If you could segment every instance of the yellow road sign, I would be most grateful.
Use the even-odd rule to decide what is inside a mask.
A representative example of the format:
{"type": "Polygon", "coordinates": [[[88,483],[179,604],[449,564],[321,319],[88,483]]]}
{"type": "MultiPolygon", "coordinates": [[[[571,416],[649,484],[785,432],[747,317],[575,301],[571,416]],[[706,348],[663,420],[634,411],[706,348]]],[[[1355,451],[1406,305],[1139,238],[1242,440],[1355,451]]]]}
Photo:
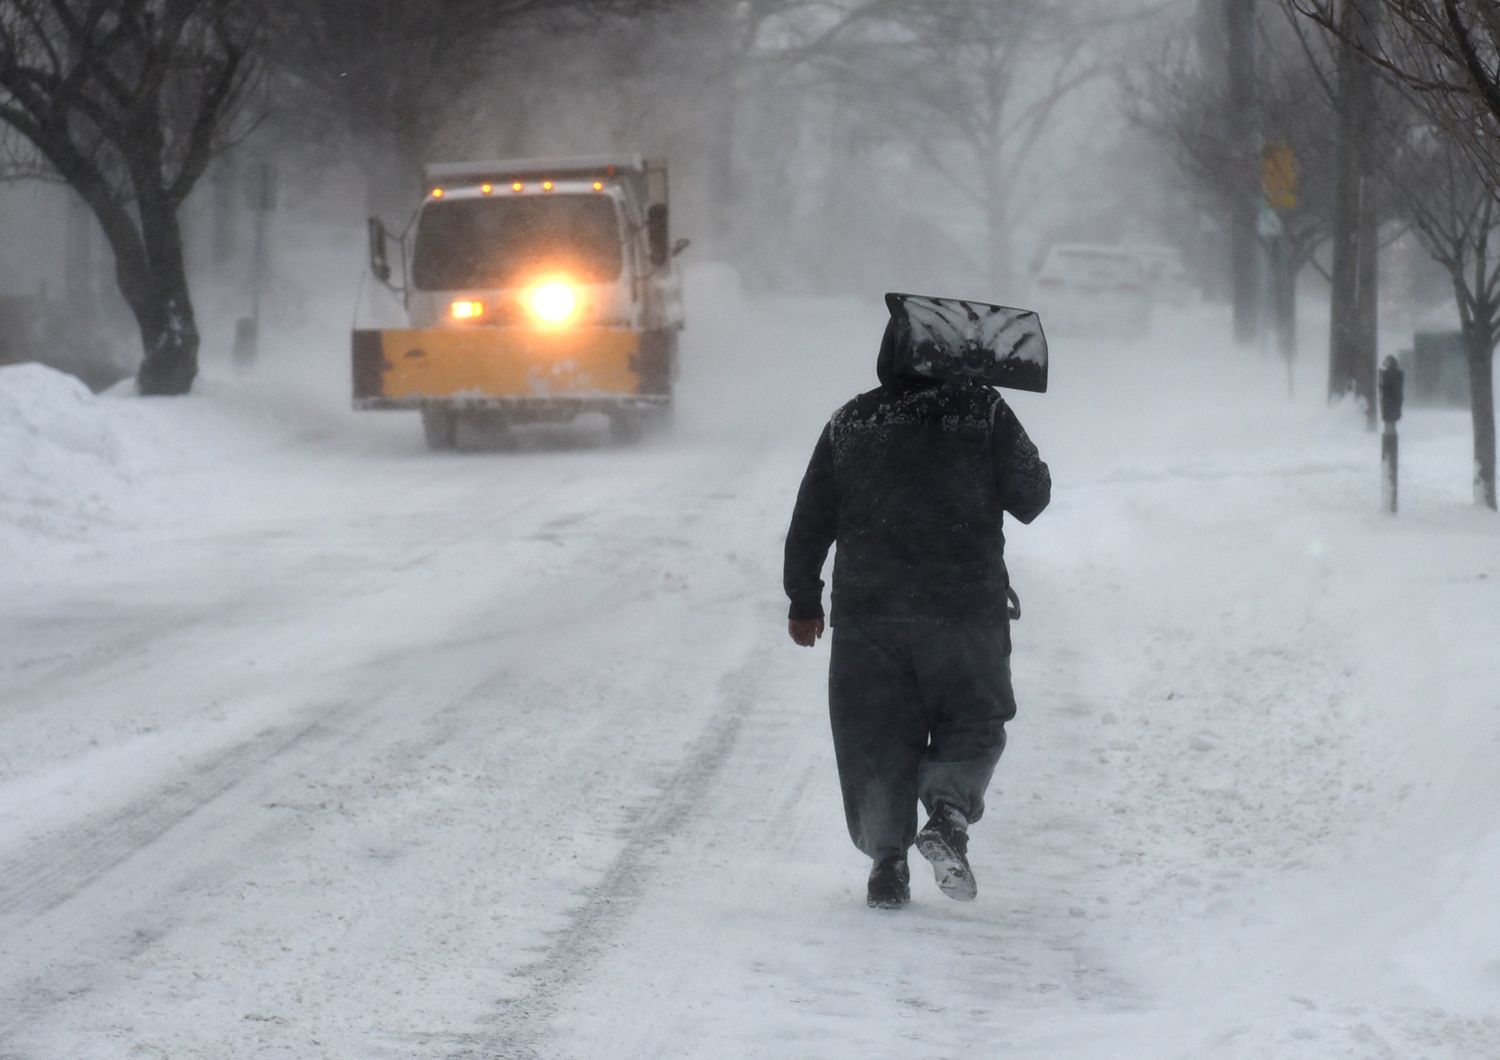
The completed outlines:
{"type": "Polygon", "coordinates": [[[1297,207],[1297,167],[1295,155],[1290,146],[1284,143],[1274,142],[1266,145],[1262,152],[1261,186],[1268,206],[1275,211],[1288,211],[1297,207]]]}

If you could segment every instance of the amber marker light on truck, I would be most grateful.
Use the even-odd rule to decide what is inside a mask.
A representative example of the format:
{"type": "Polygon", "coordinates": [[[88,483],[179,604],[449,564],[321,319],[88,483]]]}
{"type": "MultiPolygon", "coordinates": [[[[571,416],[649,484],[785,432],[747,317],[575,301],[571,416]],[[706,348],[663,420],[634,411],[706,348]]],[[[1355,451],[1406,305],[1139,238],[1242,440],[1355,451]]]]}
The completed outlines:
{"type": "Polygon", "coordinates": [[[473,322],[483,318],[485,311],[485,306],[480,300],[462,299],[451,302],[450,315],[454,321],[465,322],[473,322]]]}
{"type": "Polygon", "coordinates": [[[492,185],[488,183],[481,184],[481,192],[485,195],[489,195],[492,193],[493,189],[492,185]]]}
{"type": "Polygon", "coordinates": [[[578,309],[578,296],[574,287],[565,281],[549,281],[538,285],[529,292],[527,303],[532,314],[542,323],[556,325],[568,323],[576,314],[578,309]]]}
{"type": "Polygon", "coordinates": [[[444,189],[440,187],[436,187],[432,190],[431,194],[434,199],[440,199],[444,197],[444,189]]]}

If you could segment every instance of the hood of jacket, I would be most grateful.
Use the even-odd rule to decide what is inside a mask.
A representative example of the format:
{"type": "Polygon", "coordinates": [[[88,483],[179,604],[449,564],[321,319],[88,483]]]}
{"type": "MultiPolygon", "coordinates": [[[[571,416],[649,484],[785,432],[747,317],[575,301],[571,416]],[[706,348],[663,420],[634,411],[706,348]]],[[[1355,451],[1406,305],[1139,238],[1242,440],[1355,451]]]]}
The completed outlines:
{"type": "Polygon", "coordinates": [[[905,313],[894,313],[887,323],[877,358],[876,370],[880,383],[888,388],[906,388],[941,385],[939,380],[898,370],[897,365],[911,363],[911,345],[912,339],[910,325],[905,313]]]}

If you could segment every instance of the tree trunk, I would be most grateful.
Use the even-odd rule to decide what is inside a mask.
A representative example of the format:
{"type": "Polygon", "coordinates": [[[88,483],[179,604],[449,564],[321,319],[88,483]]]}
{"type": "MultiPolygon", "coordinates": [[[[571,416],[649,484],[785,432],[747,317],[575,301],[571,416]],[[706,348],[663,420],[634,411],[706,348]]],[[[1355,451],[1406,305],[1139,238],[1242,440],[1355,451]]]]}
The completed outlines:
{"type": "Polygon", "coordinates": [[[1374,71],[1360,53],[1361,46],[1370,46],[1380,5],[1372,0],[1349,0],[1344,20],[1345,33],[1339,45],[1338,80],[1337,184],[1332,240],[1332,290],[1328,397],[1333,401],[1353,392],[1365,406],[1368,427],[1375,426],[1375,365],[1378,334],[1376,274],[1377,236],[1370,162],[1371,109],[1374,105],[1374,71]]]}
{"type": "Polygon", "coordinates": [[[1247,195],[1243,201],[1236,204],[1229,219],[1230,251],[1230,272],[1234,338],[1236,342],[1247,345],[1258,341],[1260,320],[1257,260],[1259,255],[1258,238],[1256,230],[1256,203],[1247,195]]]}
{"type": "Polygon", "coordinates": [[[1379,329],[1378,311],[1379,307],[1378,269],[1379,235],[1374,199],[1373,177],[1362,180],[1359,204],[1355,296],[1352,324],[1353,350],[1351,369],[1354,393],[1365,410],[1367,430],[1373,431],[1378,427],[1377,372],[1379,329]]]}
{"type": "Polygon", "coordinates": [[[1474,473],[1473,486],[1475,503],[1497,510],[1496,475],[1496,429],[1493,381],[1493,351],[1496,338],[1482,320],[1493,319],[1489,307],[1483,307],[1480,319],[1464,326],[1464,335],[1469,374],[1473,430],[1474,473]]]}
{"type": "Polygon", "coordinates": [[[138,390],[145,395],[175,396],[188,393],[197,374],[199,339],[187,282],[182,236],[175,206],[159,188],[140,196],[133,210],[101,192],[102,184],[84,181],[78,186],[97,218],[114,255],[117,288],[136,319],[145,356],[137,372],[138,390]]]}
{"type": "Polygon", "coordinates": [[[146,274],[121,285],[140,328],[145,356],[137,375],[139,391],[145,395],[175,396],[188,393],[197,374],[199,337],[188,289],[180,226],[173,206],[144,197],[140,204],[141,230],[145,248],[146,274]]]}
{"type": "MultiPolygon", "coordinates": [[[[1375,427],[1375,368],[1378,340],[1378,230],[1369,180],[1358,170],[1364,163],[1351,160],[1348,173],[1341,161],[1340,188],[1334,224],[1328,399],[1335,400],[1353,393],[1366,411],[1367,427],[1375,427]]],[[[1362,153],[1352,147],[1348,152],[1352,160],[1362,153]]]]}
{"type": "Polygon", "coordinates": [[[1288,385],[1288,396],[1294,396],[1294,367],[1297,351],[1296,318],[1298,265],[1284,235],[1272,240],[1270,278],[1275,337],[1278,351],[1285,365],[1288,385]]]}
{"type": "Polygon", "coordinates": [[[236,252],[237,223],[243,210],[244,198],[238,180],[239,172],[237,153],[227,152],[217,160],[210,179],[213,205],[213,260],[216,267],[222,269],[230,263],[236,252]]]}
{"type": "MultiPolygon", "coordinates": [[[[1258,340],[1261,321],[1259,279],[1260,246],[1257,228],[1259,201],[1253,173],[1247,173],[1243,182],[1244,190],[1235,200],[1228,219],[1234,339],[1238,342],[1247,344],[1258,340]]],[[[1227,142],[1244,144],[1248,149],[1256,148],[1259,128],[1255,87],[1255,21],[1254,0],[1225,0],[1224,9],[1226,36],[1226,74],[1228,79],[1227,142]]]]}

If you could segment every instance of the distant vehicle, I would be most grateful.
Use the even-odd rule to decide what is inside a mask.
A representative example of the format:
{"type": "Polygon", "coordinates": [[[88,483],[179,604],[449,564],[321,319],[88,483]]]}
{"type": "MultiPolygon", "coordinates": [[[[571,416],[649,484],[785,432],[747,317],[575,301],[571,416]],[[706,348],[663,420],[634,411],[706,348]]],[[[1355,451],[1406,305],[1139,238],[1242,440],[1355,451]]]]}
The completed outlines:
{"type": "Polygon", "coordinates": [[[1151,301],[1142,264],[1126,247],[1105,244],[1063,243],[1051,246],[1037,274],[1035,300],[1050,333],[1086,333],[1106,339],[1112,337],[1137,338],[1150,330],[1151,301]]]}
{"type": "Polygon", "coordinates": [[[353,396],[356,409],[420,409],[429,446],[451,448],[463,418],[503,424],[569,420],[585,410],[605,413],[618,440],[636,438],[646,418],[669,413],[678,369],[678,334],[684,325],[680,281],[673,262],[688,241],[670,241],[666,163],[621,156],[432,164],[425,168],[424,199],[400,246],[404,277],[393,285],[388,246],[392,238],[379,218],[370,220],[370,267],[375,277],[401,295],[410,326],[398,329],[356,329],[353,334],[353,396]]]}
{"type": "Polygon", "coordinates": [[[1190,280],[1179,251],[1171,246],[1143,244],[1128,244],[1123,247],[1139,264],[1145,289],[1155,302],[1181,308],[1196,302],[1198,292],[1190,280]]]}

